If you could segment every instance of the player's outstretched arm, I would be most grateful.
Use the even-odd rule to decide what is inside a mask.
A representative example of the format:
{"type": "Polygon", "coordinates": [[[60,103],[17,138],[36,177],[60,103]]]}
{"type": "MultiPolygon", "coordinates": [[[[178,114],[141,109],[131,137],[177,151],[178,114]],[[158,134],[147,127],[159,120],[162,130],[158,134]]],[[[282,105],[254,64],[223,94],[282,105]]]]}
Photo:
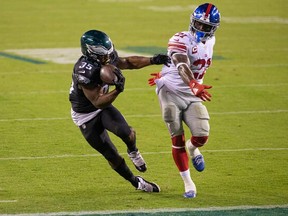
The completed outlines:
{"type": "Polygon", "coordinates": [[[138,56],[120,57],[119,58],[117,63],[117,67],[121,69],[138,69],[151,65],[160,65],[164,64],[167,65],[171,62],[169,57],[167,55],[163,54],[156,54],[152,57],[138,56]]]}

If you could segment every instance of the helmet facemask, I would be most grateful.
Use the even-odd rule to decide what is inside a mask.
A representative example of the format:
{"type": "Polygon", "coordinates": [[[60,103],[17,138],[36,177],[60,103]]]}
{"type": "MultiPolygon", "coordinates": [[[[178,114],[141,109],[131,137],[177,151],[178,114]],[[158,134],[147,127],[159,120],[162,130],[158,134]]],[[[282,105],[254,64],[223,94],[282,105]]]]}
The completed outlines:
{"type": "Polygon", "coordinates": [[[108,51],[104,46],[98,46],[86,44],[87,49],[87,53],[88,57],[95,61],[96,61],[102,65],[105,65],[110,63],[114,58],[114,49],[113,45],[108,51]]]}
{"type": "Polygon", "coordinates": [[[189,29],[196,38],[197,40],[197,42],[204,42],[210,38],[214,36],[214,34],[217,29],[219,25],[206,22],[199,19],[195,19],[193,16],[191,19],[190,27],[189,29]]]}

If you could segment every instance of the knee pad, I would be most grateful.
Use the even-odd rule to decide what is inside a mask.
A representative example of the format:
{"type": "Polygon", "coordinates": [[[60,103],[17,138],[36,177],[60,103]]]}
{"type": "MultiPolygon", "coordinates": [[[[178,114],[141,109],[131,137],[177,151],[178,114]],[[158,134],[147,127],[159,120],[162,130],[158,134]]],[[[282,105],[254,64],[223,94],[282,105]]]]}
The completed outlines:
{"type": "Polygon", "coordinates": [[[176,148],[181,148],[185,147],[185,138],[183,133],[182,135],[180,135],[172,137],[172,144],[173,146],[171,147],[176,148]]]}
{"type": "Polygon", "coordinates": [[[204,136],[198,137],[192,136],[191,141],[192,144],[196,147],[201,147],[205,144],[207,143],[208,137],[209,136],[204,136]]]}

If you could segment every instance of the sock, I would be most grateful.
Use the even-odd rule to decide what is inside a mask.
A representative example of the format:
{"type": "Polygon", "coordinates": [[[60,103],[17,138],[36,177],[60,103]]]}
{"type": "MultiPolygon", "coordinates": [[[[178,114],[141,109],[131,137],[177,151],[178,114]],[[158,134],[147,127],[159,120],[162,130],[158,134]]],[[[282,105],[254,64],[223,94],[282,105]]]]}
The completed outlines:
{"type": "Polygon", "coordinates": [[[126,139],[122,139],[125,143],[127,147],[127,152],[129,153],[134,151],[138,151],[138,148],[136,146],[136,133],[134,129],[133,128],[129,128],[131,129],[131,133],[130,133],[129,137],[125,138],[126,139]]]}
{"type": "Polygon", "coordinates": [[[180,171],[180,176],[181,176],[184,183],[185,191],[186,192],[191,191],[191,190],[196,192],[196,187],[190,175],[190,171],[188,168],[188,170],[181,172],[180,171]]]}
{"type": "Polygon", "coordinates": [[[189,161],[185,147],[185,140],[184,135],[180,135],[172,138],[172,153],[174,161],[180,172],[185,171],[189,169],[189,161]]]}
{"type": "Polygon", "coordinates": [[[133,175],[132,171],[129,168],[126,163],[124,159],[123,159],[122,163],[115,169],[114,170],[121,176],[125,179],[129,181],[133,186],[137,188],[138,187],[138,183],[139,181],[137,177],[133,175]]]}
{"type": "Polygon", "coordinates": [[[191,158],[193,158],[200,154],[201,154],[199,149],[197,148],[199,147],[194,146],[189,139],[186,143],[187,148],[189,152],[191,158]]]}
{"type": "Polygon", "coordinates": [[[180,172],[187,170],[189,167],[188,162],[189,164],[188,160],[189,162],[188,158],[185,148],[177,149],[173,147],[172,149],[172,153],[174,161],[180,172]]]}

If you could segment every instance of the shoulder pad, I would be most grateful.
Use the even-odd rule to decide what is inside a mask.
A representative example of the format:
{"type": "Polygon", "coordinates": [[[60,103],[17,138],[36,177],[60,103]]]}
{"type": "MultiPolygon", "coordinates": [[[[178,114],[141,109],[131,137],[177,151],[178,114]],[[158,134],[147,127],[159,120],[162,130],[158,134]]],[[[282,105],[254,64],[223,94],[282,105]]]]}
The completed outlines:
{"type": "Polygon", "coordinates": [[[79,74],[75,74],[75,78],[77,79],[79,84],[87,85],[91,83],[91,79],[88,78],[84,76],[79,74]]]}
{"type": "Polygon", "coordinates": [[[180,32],[178,33],[177,33],[173,36],[170,39],[168,43],[168,54],[171,58],[171,54],[174,53],[187,53],[189,41],[189,36],[188,32],[180,32]]]}
{"type": "Polygon", "coordinates": [[[85,85],[96,84],[100,84],[101,82],[99,73],[100,71],[100,67],[99,65],[89,61],[87,59],[83,58],[82,58],[75,64],[74,69],[74,75],[77,80],[78,80],[79,84],[85,85]]]}

